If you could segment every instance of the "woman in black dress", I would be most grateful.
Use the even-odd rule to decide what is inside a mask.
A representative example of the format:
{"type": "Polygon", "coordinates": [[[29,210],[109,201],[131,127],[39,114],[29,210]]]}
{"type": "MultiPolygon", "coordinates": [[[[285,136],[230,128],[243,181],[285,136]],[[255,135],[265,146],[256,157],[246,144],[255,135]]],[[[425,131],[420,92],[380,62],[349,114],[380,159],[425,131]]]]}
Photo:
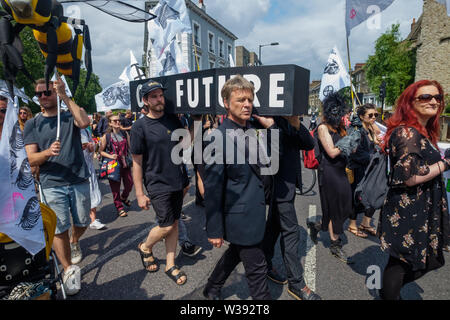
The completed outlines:
{"type": "Polygon", "coordinates": [[[350,184],[347,177],[345,169],[347,164],[347,159],[342,155],[342,151],[334,145],[346,135],[345,125],[343,119],[348,110],[342,97],[335,93],[326,98],[323,105],[323,109],[324,115],[322,123],[318,126],[318,140],[320,151],[320,162],[318,170],[318,178],[321,204],[323,216],[322,217],[321,230],[329,232],[331,241],[330,250],[332,255],[344,262],[349,263],[353,263],[342,249],[342,243],[339,235],[343,233],[343,224],[348,217],[352,209],[352,194],[350,184]]]}
{"type": "Polygon", "coordinates": [[[436,81],[422,80],[411,85],[400,95],[395,113],[387,122],[388,128],[384,148],[388,148],[392,168],[391,185],[380,216],[381,249],[389,253],[390,257],[383,275],[383,288],[380,293],[383,299],[393,300],[400,299],[400,291],[405,284],[416,280],[428,272],[444,265],[443,248],[450,243],[450,228],[446,192],[443,181],[442,173],[450,168],[450,159],[441,157],[437,144],[439,133],[439,117],[445,107],[442,86],[436,81]]]}

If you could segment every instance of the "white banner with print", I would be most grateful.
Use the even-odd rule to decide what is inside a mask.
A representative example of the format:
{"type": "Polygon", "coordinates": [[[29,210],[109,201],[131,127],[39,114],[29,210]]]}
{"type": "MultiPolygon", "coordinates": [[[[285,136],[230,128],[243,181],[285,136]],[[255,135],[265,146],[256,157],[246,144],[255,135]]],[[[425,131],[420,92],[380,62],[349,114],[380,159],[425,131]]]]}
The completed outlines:
{"type": "Polygon", "coordinates": [[[95,96],[95,99],[97,108],[97,112],[104,112],[108,110],[119,109],[130,109],[130,94],[129,83],[121,81],[111,85],[95,96]]]}
{"type": "Polygon", "coordinates": [[[0,143],[0,232],[5,234],[32,254],[36,254],[45,247],[45,242],[43,224],[39,203],[36,193],[34,181],[24,146],[23,134],[18,123],[18,108],[15,108],[13,103],[9,100],[0,143]]]}

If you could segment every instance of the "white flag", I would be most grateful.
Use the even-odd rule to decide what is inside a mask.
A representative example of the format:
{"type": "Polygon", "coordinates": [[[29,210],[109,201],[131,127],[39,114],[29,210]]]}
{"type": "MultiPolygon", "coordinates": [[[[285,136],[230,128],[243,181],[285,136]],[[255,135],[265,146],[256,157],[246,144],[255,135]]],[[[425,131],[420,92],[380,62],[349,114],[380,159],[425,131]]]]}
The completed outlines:
{"type": "Polygon", "coordinates": [[[450,0],[435,0],[438,2],[445,5],[446,7],[447,13],[449,17],[450,15],[450,0]]]}
{"type": "Polygon", "coordinates": [[[164,51],[160,58],[155,62],[155,68],[156,76],[166,76],[176,74],[190,72],[189,67],[184,63],[183,58],[182,51],[176,39],[173,39],[169,45],[164,51]]]}
{"type": "Polygon", "coordinates": [[[350,76],[343,63],[338,50],[336,46],[332,50],[323,74],[322,78],[320,91],[319,98],[322,102],[330,93],[336,92],[345,87],[350,86],[351,82],[350,80],[350,76]]]}
{"type": "Polygon", "coordinates": [[[119,79],[125,82],[138,80],[145,79],[145,76],[143,72],[139,67],[139,65],[132,51],[130,49],[130,65],[126,67],[120,76],[119,79]]]}
{"type": "Polygon", "coordinates": [[[158,4],[151,12],[158,17],[148,22],[149,37],[156,56],[158,60],[177,33],[192,33],[191,23],[184,0],[160,0],[158,4]]]}
{"type": "Polygon", "coordinates": [[[18,122],[18,107],[16,108],[10,99],[8,102],[8,107],[4,122],[0,145],[0,232],[5,234],[33,255],[41,251],[45,246],[44,230],[39,201],[36,195],[34,180],[24,146],[23,134],[18,122]]]}
{"type": "MultiPolygon", "coordinates": [[[[72,97],[72,92],[71,94],[70,88],[64,76],[65,75],[60,75],[60,77],[62,80],[65,86],[65,90],[66,94],[68,97],[72,97]]],[[[67,105],[64,103],[62,99],[60,99],[61,107],[63,109],[68,109],[67,105]]],[[[55,82],[57,79],[56,75],[55,73],[51,79],[51,81],[55,82]]],[[[36,101],[33,97],[33,101],[38,105],[40,105],[39,101],[36,96],[36,101]]]]}
{"type": "Polygon", "coordinates": [[[100,93],[95,96],[95,99],[97,108],[97,112],[104,112],[108,110],[119,109],[130,109],[131,106],[130,99],[129,83],[120,81],[110,86],[105,89],[100,93]]]}

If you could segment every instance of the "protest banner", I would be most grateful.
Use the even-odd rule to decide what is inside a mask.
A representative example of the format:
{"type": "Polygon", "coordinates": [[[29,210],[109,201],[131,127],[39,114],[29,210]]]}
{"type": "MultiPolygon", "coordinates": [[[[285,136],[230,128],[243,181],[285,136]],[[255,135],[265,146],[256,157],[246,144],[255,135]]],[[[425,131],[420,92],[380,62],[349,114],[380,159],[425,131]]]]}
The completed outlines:
{"type": "MultiPolygon", "coordinates": [[[[166,103],[166,112],[171,113],[202,114],[226,114],[220,92],[226,81],[238,73],[255,85],[255,92],[254,106],[260,115],[283,116],[307,114],[308,108],[310,71],[295,65],[277,65],[275,66],[243,67],[215,69],[185,73],[162,77],[152,78],[152,80],[158,81],[167,89],[165,93],[166,103]]],[[[149,79],[130,82],[130,94],[131,108],[133,112],[139,112],[143,106],[142,97],[140,97],[140,89],[149,79]]]]}

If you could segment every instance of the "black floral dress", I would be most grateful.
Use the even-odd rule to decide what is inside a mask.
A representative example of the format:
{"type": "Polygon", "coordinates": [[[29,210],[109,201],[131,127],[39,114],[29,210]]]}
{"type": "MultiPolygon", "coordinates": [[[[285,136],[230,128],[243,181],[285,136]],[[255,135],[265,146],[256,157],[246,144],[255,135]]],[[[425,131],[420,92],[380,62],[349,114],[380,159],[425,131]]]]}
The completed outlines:
{"type": "Polygon", "coordinates": [[[381,212],[380,231],[381,249],[388,252],[392,256],[411,265],[413,270],[424,270],[428,271],[436,269],[444,265],[443,246],[450,244],[450,227],[446,192],[441,174],[431,181],[411,187],[406,186],[405,182],[415,175],[423,176],[429,173],[429,166],[441,160],[440,152],[430,141],[415,129],[410,127],[399,127],[394,130],[389,141],[390,155],[392,170],[392,178],[391,185],[381,212]]]}

